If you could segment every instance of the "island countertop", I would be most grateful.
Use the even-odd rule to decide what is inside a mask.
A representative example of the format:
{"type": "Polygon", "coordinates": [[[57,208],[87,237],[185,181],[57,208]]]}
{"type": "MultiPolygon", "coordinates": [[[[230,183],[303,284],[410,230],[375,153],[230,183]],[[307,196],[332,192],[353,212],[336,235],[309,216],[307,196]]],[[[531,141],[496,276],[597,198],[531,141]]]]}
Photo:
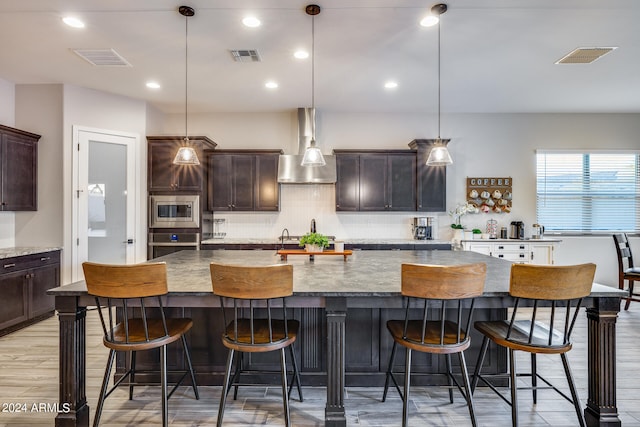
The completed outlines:
{"type": "MultiPolygon", "coordinates": [[[[345,262],[341,256],[316,256],[312,263],[307,256],[289,257],[287,263],[294,265],[294,295],[299,296],[345,297],[400,296],[401,263],[411,263],[449,265],[483,262],[487,264],[487,273],[484,296],[508,296],[508,291],[511,262],[468,251],[419,251],[375,250],[373,251],[355,251],[345,262]]],[[[213,261],[221,263],[245,265],[267,265],[284,263],[276,253],[271,251],[237,250],[232,251],[203,250],[199,251],[180,251],[152,260],[167,262],[167,268],[169,292],[174,295],[211,295],[209,264],[213,261]]],[[[49,290],[48,294],[61,295],[86,295],[86,286],[83,280],[72,284],[49,290]]],[[[601,295],[619,296],[620,291],[607,286],[594,284],[594,288],[601,295]]]]}

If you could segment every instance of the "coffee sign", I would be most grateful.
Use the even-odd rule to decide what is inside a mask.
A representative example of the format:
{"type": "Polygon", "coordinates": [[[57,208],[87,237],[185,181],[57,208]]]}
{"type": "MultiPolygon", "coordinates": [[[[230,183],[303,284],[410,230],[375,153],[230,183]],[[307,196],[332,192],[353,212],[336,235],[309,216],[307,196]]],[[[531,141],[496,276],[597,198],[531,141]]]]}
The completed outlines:
{"type": "Polygon", "coordinates": [[[486,213],[507,213],[511,212],[512,202],[512,177],[467,177],[467,203],[479,209],[479,211],[486,213]]]}

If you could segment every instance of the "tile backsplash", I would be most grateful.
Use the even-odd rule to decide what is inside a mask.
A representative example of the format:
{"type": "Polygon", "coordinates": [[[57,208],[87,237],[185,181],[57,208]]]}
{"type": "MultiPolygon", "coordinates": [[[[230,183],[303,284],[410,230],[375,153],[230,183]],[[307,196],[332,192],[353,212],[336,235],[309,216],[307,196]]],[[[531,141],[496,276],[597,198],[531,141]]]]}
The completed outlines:
{"type": "MultiPolygon", "coordinates": [[[[418,216],[436,216],[436,224],[448,225],[449,221],[448,215],[443,213],[432,214],[421,212],[377,212],[373,213],[355,212],[335,212],[335,186],[323,184],[287,184],[281,186],[281,212],[213,212],[213,219],[225,219],[224,230],[228,238],[278,238],[285,227],[289,230],[290,235],[301,235],[309,231],[311,220],[315,218],[318,232],[327,235],[332,235],[339,239],[412,239],[412,218],[418,216]]],[[[446,226],[443,233],[436,225],[435,238],[447,240],[450,238],[446,226]]],[[[211,219],[211,212],[204,217],[211,219]]]]}

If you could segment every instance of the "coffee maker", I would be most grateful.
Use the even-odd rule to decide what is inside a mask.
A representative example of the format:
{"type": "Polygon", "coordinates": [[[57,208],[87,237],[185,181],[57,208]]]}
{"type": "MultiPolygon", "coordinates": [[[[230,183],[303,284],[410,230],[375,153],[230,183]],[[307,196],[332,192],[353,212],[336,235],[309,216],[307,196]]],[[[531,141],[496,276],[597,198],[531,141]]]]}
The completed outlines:
{"type": "Polygon", "coordinates": [[[412,226],[413,232],[413,236],[415,240],[433,240],[433,217],[414,217],[412,226]]]}
{"type": "Polygon", "coordinates": [[[525,233],[525,226],[523,222],[521,221],[512,221],[510,224],[510,234],[509,238],[512,239],[524,239],[525,233]]]}

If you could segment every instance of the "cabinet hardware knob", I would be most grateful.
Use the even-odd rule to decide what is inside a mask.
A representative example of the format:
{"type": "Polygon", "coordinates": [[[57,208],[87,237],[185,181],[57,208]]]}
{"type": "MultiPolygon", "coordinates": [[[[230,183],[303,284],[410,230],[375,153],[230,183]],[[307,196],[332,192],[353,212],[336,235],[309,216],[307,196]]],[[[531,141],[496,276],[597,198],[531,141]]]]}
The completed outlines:
{"type": "Polygon", "coordinates": [[[15,267],[16,264],[15,263],[11,263],[9,264],[4,264],[4,268],[10,268],[15,267]]]}
{"type": "Polygon", "coordinates": [[[44,261],[43,262],[52,259],[49,257],[42,257],[41,256],[40,261],[44,261]]]}

